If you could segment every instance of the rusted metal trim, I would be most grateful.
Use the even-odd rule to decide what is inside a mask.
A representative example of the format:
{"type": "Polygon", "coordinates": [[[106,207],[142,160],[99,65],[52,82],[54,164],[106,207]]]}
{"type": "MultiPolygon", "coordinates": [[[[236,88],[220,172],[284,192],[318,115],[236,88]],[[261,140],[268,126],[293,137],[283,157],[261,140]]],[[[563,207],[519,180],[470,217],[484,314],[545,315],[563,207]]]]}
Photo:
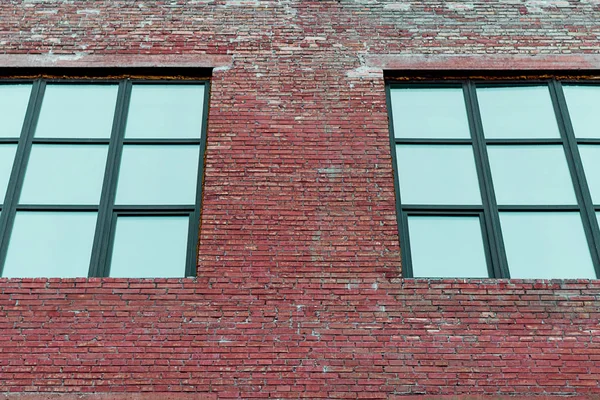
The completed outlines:
{"type": "Polygon", "coordinates": [[[438,70],[432,71],[428,70],[420,71],[416,71],[395,70],[393,71],[384,71],[384,78],[388,81],[396,82],[413,81],[425,81],[438,80],[442,81],[459,80],[476,80],[499,81],[524,81],[547,80],[554,79],[564,81],[589,81],[600,80],[600,71],[568,71],[542,71],[536,72],[522,71],[518,72],[512,71],[494,70],[484,71],[478,70],[474,71],[438,70]]]}

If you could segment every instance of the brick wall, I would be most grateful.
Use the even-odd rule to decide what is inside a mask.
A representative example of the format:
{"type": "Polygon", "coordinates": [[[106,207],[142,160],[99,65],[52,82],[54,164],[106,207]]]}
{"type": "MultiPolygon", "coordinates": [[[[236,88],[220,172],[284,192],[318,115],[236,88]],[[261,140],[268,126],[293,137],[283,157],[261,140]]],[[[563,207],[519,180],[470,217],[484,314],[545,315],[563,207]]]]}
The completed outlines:
{"type": "Polygon", "coordinates": [[[403,281],[401,276],[383,75],[378,60],[423,59],[437,67],[483,68],[501,57],[509,68],[514,57],[525,68],[551,68],[558,56],[576,68],[580,59],[594,60],[600,48],[600,2],[595,0],[446,2],[442,1],[296,0],[190,0],[186,1],[6,0],[0,3],[0,49],[6,61],[29,57],[44,65],[128,64],[146,58],[156,65],[182,57],[207,62],[223,55],[229,58],[213,72],[197,280],[119,280],[115,279],[39,280],[0,280],[0,390],[14,392],[194,392],[210,392],[218,397],[331,398],[384,398],[402,394],[455,395],[473,394],[600,395],[600,283],[587,281],[403,281]]]}

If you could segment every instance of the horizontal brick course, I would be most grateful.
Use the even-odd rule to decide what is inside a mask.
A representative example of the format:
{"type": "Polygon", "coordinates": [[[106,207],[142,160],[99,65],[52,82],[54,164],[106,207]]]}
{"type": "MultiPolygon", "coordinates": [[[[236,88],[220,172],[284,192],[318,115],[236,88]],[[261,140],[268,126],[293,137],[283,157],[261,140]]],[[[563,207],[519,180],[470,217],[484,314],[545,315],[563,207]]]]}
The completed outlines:
{"type": "Polygon", "coordinates": [[[355,288],[326,278],[307,291],[302,283],[274,282],[264,285],[257,294],[233,282],[215,292],[206,292],[206,283],[192,279],[146,280],[1,280],[0,285],[3,300],[0,342],[1,390],[32,392],[137,392],[141,391],[214,392],[223,398],[262,395],[276,397],[299,397],[305,390],[329,398],[369,392],[377,399],[400,393],[454,394],[598,394],[600,349],[598,338],[600,296],[593,296],[586,309],[590,316],[582,319],[579,312],[554,312],[555,307],[586,290],[599,290],[599,282],[478,281],[448,280],[356,281],[355,288]],[[461,291],[470,291],[470,300],[481,303],[472,308],[467,300],[447,301],[461,291]],[[423,290],[436,309],[422,308],[423,290]],[[494,302],[500,288],[511,301],[494,302]],[[551,300],[538,294],[549,290],[555,295],[551,300]],[[49,300],[46,292],[56,293],[49,300]]]}

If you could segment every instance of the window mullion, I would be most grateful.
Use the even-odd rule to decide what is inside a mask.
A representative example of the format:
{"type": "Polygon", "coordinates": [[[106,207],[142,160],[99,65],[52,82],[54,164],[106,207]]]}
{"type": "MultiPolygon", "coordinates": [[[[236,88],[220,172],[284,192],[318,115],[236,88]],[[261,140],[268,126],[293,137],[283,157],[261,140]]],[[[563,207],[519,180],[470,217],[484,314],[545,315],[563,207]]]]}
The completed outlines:
{"type": "Polygon", "coordinates": [[[120,82],[111,135],[100,203],[89,270],[89,276],[107,276],[107,272],[108,268],[106,264],[110,238],[113,215],[114,203],[125,129],[127,114],[131,92],[131,84],[129,80],[125,80],[120,82]]]}
{"type": "Polygon", "coordinates": [[[486,228],[491,260],[490,276],[496,278],[510,278],[507,259],[505,254],[498,210],[491,176],[491,172],[483,130],[483,126],[476,94],[475,84],[471,81],[466,81],[463,86],[466,98],[467,110],[473,143],[476,163],[484,210],[483,215],[484,224],[486,228]]]}
{"type": "Polygon", "coordinates": [[[574,132],[562,86],[558,81],[554,80],[550,84],[550,91],[555,110],[567,161],[573,182],[576,196],[580,209],[583,225],[594,266],[597,277],[600,277],[600,231],[595,214],[593,202],[584,171],[582,162],[574,132]]]}
{"type": "Polygon", "coordinates": [[[0,276],[2,275],[13,225],[15,219],[17,207],[23,183],[28,160],[30,154],[37,121],[39,117],[45,86],[45,82],[40,79],[34,82],[32,86],[32,90],[16,152],[10,179],[8,185],[0,219],[0,276]]]}
{"type": "Polygon", "coordinates": [[[408,226],[407,217],[402,208],[399,186],[399,180],[396,150],[396,143],[394,131],[394,127],[390,88],[390,83],[387,83],[385,88],[386,92],[386,98],[389,120],[389,125],[390,145],[395,194],[397,230],[400,242],[401,260],[401,273],[403,278],[412,278],[413,276],[408,234],[408,226]]]}

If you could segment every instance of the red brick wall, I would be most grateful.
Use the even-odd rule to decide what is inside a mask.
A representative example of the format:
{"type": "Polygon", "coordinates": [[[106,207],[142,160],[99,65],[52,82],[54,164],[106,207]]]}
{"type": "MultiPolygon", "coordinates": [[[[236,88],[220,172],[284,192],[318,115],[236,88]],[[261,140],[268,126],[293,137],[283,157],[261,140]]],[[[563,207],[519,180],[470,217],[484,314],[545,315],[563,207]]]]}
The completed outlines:
{"type": "Polygon", "coordinates": [[[213,73],[197,280],[0,280],[0,392],[211,392],[219,397],[329,398],[386,397],[405,394],[538,394],[543,395],[600,394],[600,283],[585,281],[553,282],[515,281],[402,281],[401,276],[382,65],[403,65],[404,60],[426,59],[438,68],[498,65],[499,56],[509,68],[515,56],[523,67],[556,67],[552,60],[564,55],[576,69],[580,59],[594,60],[600,48],[600,2],[593,0],[482,2],[329,0],[315,1],[281,0],[110,1],[106,0],[7,0],[0,2],[0,62],[37,55],[30,64],[111,64],[127,65],[146,56],[156,66],[179,59],[197,60],[198,65],[226,59],[213,73]],[[395,62],[377,64],[389,54],[395,62]]]}

